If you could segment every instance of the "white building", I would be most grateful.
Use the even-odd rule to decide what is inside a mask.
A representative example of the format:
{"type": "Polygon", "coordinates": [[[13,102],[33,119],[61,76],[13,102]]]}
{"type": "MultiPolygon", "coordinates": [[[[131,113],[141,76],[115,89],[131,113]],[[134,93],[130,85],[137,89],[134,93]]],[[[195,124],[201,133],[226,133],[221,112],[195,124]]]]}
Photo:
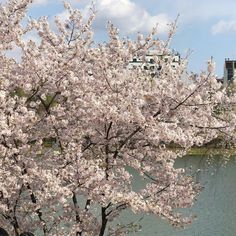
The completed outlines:
{"type": "Polygon", "coordinates": [[[162,54],[158,53],[155,51],[150,51],[145,57],[145,58],[134,57],[133,60],[129,62],[129,66],[127,66],[131,69],[138,68],[149,71],[153,75],[158,75],[160,72],[162,68],[162,64],[166,62],[170,62],[173,69],[175,69],[179,66],[181,62],[181,58],[179,53],[178,52],[174,52],[167,54],[162,54]]]}

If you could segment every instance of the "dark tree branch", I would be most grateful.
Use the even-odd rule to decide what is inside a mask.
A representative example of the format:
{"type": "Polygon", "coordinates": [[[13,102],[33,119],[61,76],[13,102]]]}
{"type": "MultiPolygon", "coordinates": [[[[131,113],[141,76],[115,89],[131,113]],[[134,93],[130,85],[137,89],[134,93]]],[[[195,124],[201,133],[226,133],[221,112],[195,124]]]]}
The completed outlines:
{"type": "Polygon", "coordinates": [[[106,213],[106,209],[109,207],[102,207],[101,209],[102,223],[100,230],[99,236],[104,236],[105,231],[108,219],[107,221],[106,213]]]}
{"type": "MultiPolygon", "coordinates": [[[[42,213],[41,208],[40,208],[35,211],[37,215],[43,226],[43,231],[45,236],[46,235],[48,231],[47,228],[46,222],[45,221],[42,217],[43,214],[42,213]]],[[[32,193],[30,195],[31,201],[33,204],[37,204],[37,199],[30,186],[29,183],[27,183],[25,184],[26,188],[32,193]]],[[[27,173],[27,169],[24,163],[23,164],[23,168],[22,175],[28,174],[27,173]]]]}
{"type": "Polygon", "coordinates": [[[173,108],[169,109],[171,110],[175,110],[182,105],[191,97],[195,94],[198,90],[199,89],[203,86],[208,79],[209,79],[210,73],[209,73],[203,82],[200,84],[187,96],[178,104],[173,108]]]}
{"type": "MultiPolygon", "coordinates": [[[[82,223],[81,218],[80,220],[79,212],[78,207],[79,209],[77,198],[75,192],[73,192],[73,195],[72,200],[74,205],[75,211],[76,223],[78,224],[82,223]]],[[[76,236],[82,236],[82,231],[77,231],[76,234],[76,236]]]]}

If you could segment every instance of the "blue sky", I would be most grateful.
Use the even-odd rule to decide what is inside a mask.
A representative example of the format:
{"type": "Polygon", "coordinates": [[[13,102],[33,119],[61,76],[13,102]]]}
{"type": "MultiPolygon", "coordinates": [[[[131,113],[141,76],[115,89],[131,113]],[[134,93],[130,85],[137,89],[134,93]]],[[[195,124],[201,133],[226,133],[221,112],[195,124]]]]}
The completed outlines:
{"type": "MultiPolygon", "coordinates": [[[[180,15],[177,32],[172,43],[171,47],[180,52],[182,56],[189,49],[193,51],[189,59],[189,70],[197,73],[205,69],[207,60],[212,56],[216,62],[216,72],[220,78],[223,73],[223,64],[225,58],[236,59],[236,46],[235,42],[236,36],[236,13],[235,15],[236,4],[236,0],[156,0],[96,0],[97,16],[94,24],[95,36],[96,41],[102,41],[106,40],[106,23],[109,19],[119,28],[122,36],[126,36],[133,37],[137,32],[148,33],[157,22],[159,26],[160,38],[164,37],[167,29],[168,22],[173,22],[179,13],[180,15]]],[[[44,15],[48,16],[52,20],[55,15],[59,14],[64,15],[63,2],[59,0],[35,0],[29,11],[30,15],[35,18],[44,15]]],[[[79,8],[85,13],[91,3],[91,0],[69,0],[72,6],[79,8]]],[[[0,0],[1,4],[7,0],[0,0]]]]}

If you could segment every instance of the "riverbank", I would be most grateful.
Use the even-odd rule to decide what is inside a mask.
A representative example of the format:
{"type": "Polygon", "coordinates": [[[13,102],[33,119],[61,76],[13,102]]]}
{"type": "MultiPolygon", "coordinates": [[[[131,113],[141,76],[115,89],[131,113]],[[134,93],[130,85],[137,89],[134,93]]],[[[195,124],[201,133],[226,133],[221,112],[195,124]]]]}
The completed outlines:
{"type": "Polygon", "coordinates": [[[232,156],[236,156],[236,149],[219,148],[207,147],[194,147],[190,149],[188,153],[189,156],[204,156],[208,155],[221,156],[225,155],[232,156]]]}

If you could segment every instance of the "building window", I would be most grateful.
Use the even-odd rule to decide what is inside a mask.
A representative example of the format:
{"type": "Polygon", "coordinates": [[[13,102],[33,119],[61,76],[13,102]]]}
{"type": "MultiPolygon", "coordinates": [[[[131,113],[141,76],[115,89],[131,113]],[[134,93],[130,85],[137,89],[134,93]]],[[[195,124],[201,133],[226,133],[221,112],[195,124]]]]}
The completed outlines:
{"type": "Polygon", "coordinates": [[[232,69],[233,67],[233,63],[231,62],[226,62],[226,68],[228,69],[232,69]]]}
{"type": "Polygon", "coordinates": [[[155,63],[154,59],[151,58],[150,61],[151,64],[154,64],[155,63]]]}
{"type": "Polygon", "coordinates": [[[232,68],[228,68],[227,71],[227,79],[230,80],[232,79],[233,75],[233,69],[232,68]]]}

